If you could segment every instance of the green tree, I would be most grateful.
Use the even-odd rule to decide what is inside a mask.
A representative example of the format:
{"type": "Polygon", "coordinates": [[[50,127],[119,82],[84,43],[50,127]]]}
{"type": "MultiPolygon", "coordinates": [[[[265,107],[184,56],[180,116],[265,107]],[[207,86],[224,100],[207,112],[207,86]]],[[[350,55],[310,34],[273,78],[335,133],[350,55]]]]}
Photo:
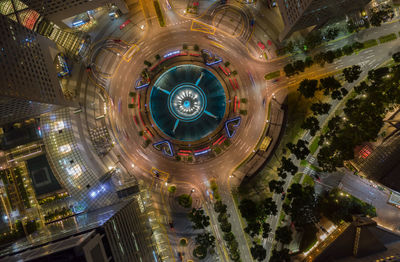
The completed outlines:
{"type": "Polygon", "coordinates": [[[196,43],[194,46],[194,50],[197,51],[199,51],[200,48],[199,47],[196,43]]]}
{"type": "Polygon", "coordinates": [[[190,195],[184,194],[183,194],[178,197],[178,203],[182,206],[186,208],[187,208],[191,207],[192,203],[192,199],[190,195]]]}
{"type": "Polygon", "coordinates": [[[290,262],[291,260],[289,252],[289,250],[290,249],[284,248],[279,251],[278,252],[275,248],[272,252],[272,254],[270,258],[269,262],[290,262]]]}
{"type": "Polygon", "coordinates": [[[161,58],[162,57],[158,54],[156,54],[155,57],[156,60],[160,60],[161,58]]]}
{"type": "Polygon", "coordinates": [[[305,63],[301,60],[296,60],[293,64],[294,69],[297,71],[304,72],[305,68],[305,63]]]}
{"type": "Polygon", "coordinates": [[[204,232],[206,233],[198,234],[195,239],[196,244],[202,246],[207,249],[215,247],[215,237],[208,232],[204,232]]]}
{"type": "Polygon", "coordinates": [[[319,123],[318,119],[313,116],[307,118],[306,119],[301,126],[302,129],[309,130],[311,136],[315,136],[316,132],[320,130],[319,123]]]}
{"type": "Polygon", "coordinates": [[[193,223],[193,228],[196,229],[203,229],[208,226],[210,225],[209,219],[210,220],[209,216],[205,215],[203,210],[201,209],[195,209],[194,207],[188,215],[189,220],[193,223]]]}
{"type": "Polygon", "coordinates": [[[253,242],[253,246],[250,249],[253,259],[254,259],[258,261],[263,261],[266,257],[266,249],[264,249],[262,245],[256,244],[258,243],[253,242]]]}
{"type": "Polygon", "coordinates": [[[314,115],[320,115],[327,114],[329,111],[331,107],[331,104],[327,103],[323,103],[319,102],[320,103],[313,103],[310,108],[314,115]]]}
{"type": "Polygon", "coordinates": [[[313,31],[308,34],[307,35],[305,39],[304,44],[306,46],[306,50],[311,50],[313,49],[322,43],[322,35],[320,31],[318,30],[314,31],[313,31]]]}
{"type": "Polygon", "coordinates": [[[339,32],[339,29],[335,27],[331,27],[333,28],[329,28],[326,32],[324,36],[326,40],[331,41],[329,40],[333,40],[338,36],[339,32]]]}
{"type": "Polygon", "coordinates": [[[262,236],[263,238],[267,238],[270,232],[271,232],[271,228],[269,223],[264,222],[262,225],[262,233],[263,231],[262,236]]]}
{"type": "Polygon", "coordinates": [[[310,150],[308,148],[308,141],[303,140],[299,139],[296,144],[291,143],[291,142],[286,145],[286,146],[291,152],[291,153],[295,155],[297,159],[305,159],[308,155],[310,152],[310,150]]]}
{"type": "Polygon", "coordinates": [[[221,200],[217,200],[214,206],[214,208],[215,212],[220,213],[226,213],[227,209],[227,206],[224,204],[223,204],[221,200]]]}
{"type": "MultiPolygon", "coordinates": [[[[269,198],[265,198],[263,202],[261,204],[262,211],[261,215],[262,214],[261,218],[266,218],[267,216],[272,215],[276,215],[277,213],[277,208],[276,204],[271,197],[267,197],[269,198]]],[[[260,219],[262,220],[264,219],[260,219]]]]}
{"type": "Polygon", "coordinates": [[[291,159],[292,158],[286,158],[284,155],[281,159],[281,165],[278,169],[278,176],[280,172],[281,173],[284,173],[294,175],[297,173],[298,169],[299,168],[295,165],[293,163],[291,159]]]}
{"type": "Polygon", "coordinates": [[[352,46],[350,45],[345,45],[342,49],[344,54],[347,55],[351,55],[354,51],[352,46]]]}
{"type": "Polygon", "coordinates": [[[352,67],[345,68],[343,71],[343,75],[348,83],[351,83],[358,79],[362,71],[361,72],[361,67],[357,65],[353,65],[352,67]]]}
{"type": "Polygon", "coordinates": [[[269,186],[270,192],[273,192],[279,194],[283,192],[284,191],[283,186],[285,183],[285,181],[283,180],[272,180],[269,182],[269,186]]]}
{"type": "Polygon", "coordinates": [[[339,89],[341,88],[341,84],[340,83],[335,77],[331,76],[328,77],[320,79],[320,85],[319,89],[324,92],[324,95],[328,95],[334,91],[339,89]]]}
{"type": "Polygon", "coordinates": [[[284,245],[285,245],[289,244],[292,240],[292,234],[291,229],[287,226],[280,226],[282,227],[278,227],[275,232],[275,240],[276,240],[284,245]]]}
{"type": "Polygon", "coordinates": [[[293,76],[296,72],[296,71],[292,64],[290,63],[286,65],[285,64],[284,69],[283,67],[285,73],[287,77],[289,77],[293,76]]]}
{"type": "Polygon", "coordinates": [[[314,62],[312,58],[313,57],[307,56],[304,62],[305,66],[306,67],[308,68],[312,66],[314,62]]]}
{"type": "Polygon", "coordinates": [[[333,63],[333,62],[336,57],[335,52],[331,50],[328,51],[324,53],[324,57],[323,57],[326,62],[329,63],[333,63]]]}
{"type": "Polygon", "coordinates": [[[318,89],[318,82],[317,80],[313,80],[305,79],[301,81],[298,89],[296,90],[301,93],[300,94],[306,98],[313,98],[315,95],[315,93],[318,89]]]}
{"type": "Polygon", "coordinates": [[[257,221],[252,221],[246,225],[248,226],[244,228],[244,231],[252,237],[258,236],[261,231],[261,227],[262,225],[257,221]]]}
{"type": "Polygon", "coordinates": [[[252,200],[248,199],[242,199],[239,205],[239,209],[241,213],[242,216],[248,221],[252,221],[256,220],[259,215],[259,211],[257,207],[257,203],[252,200]]]}
{"type": "Polygon", "coordinates": [[[395,62],[398,63],[400,62],[400,52],[397,52],[393,54],[392,57],[395,62]]]}

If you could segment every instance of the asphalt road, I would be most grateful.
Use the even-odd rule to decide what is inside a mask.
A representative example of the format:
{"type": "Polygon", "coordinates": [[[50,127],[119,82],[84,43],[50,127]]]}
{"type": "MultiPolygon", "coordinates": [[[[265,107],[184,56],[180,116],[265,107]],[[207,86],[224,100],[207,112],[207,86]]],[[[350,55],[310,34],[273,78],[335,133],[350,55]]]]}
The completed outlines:
{"type": "MultiPolygon", "coordinates": [[[[317,78],[355,64],[360,64],[363,70],[375,68],[390,57],[390,53],[400,45],[398,40],[382,45],[365,50],[356,55],[346,56],[332,64],[328,64],[323,67],[315,66],[300,75],[288,79],[282,78],[278,83],[266,82],[262,79],[265,73],[280,70],[292,58],[284,58],[272,60],[268,63],[254,57],[249,51],[242,37],[236,38],[218,29],[213,36],[215,41],[222,44],[223,48],[218,48],[211,44],[211,40],[206,37],[206,33],[191,30],[192,21],[172,11],[165,12],[167,21],[167,27],[160,28],[150,6],[145,4],[143,11],[147,22],[143,34],[139,26],[144,21],[139,17],[133,17],[132,24],[138,25],[120,35],[121,39],[137,45],[140,49],[128,63],[111,52],[103,55],[101,61],[96,62],[100,67],[113,73],[113,77],[107,80],[109,84],[108,93],[114,105],[110,107],[108,123],[117,141],[116,151],[121,153],[122,160],[126,165],[135,164],[138,176],[151,177],[149,170],[154,167],[169,173],[169,182],[174,183],[182,181],[196,185],[206,198],[206,191],[209,178],[217,178],[223,200],[228,205],[234,232],[238,240],[243,261],[252,261],[251,257],[234,203],[230,191],[230,175],[234,168],[247,156],[251,154],[263,130],[266,118],[265,108],[261,105],[264,97],[268,104],[273,94],[282,99],[281,91],[286,90],[290,86],[297,85],[303,78],[317,78]],[[133,86],[144,66],[144,60],[153,60],[155,54],[163,54],[172,50],[181,49],[183,43],[190,45],[198,44],[202,48],[206,48],[216,52],[227,61],[228,59],[237,71],[241,84],[239,96],[248,98],[247,110],[248,114],[245,118],[234,139],[229,151],[214,159],[200,165],[183,163],[169,160],[150,147],[145,149],[141,146],[143,139],[139,136],[132,117],[132,110],[128,111],[128,93],[133,90],[133,86]],[[254,81],[254,84],[250,78],[250,73],[254,81]]],[[[365,37],[375,38],[379,35],[386,34],[396,30],[396,24],[386,26],[384,31],[373,28],[365,37]]],[[[279,195],[274,197],[280,211],[282,205],[279,195]]],[[[276,228],[277,218],[270,218],[271,228],[276,228]]],[[[341,46],[346,39],[336,42],[333,46],[341,46]]],[[[270,250],[272,243],[268,242],[265,246],[270,250]]],[[[162,8],[166,10],[165,2],[161,1],[162,8]]],[[[221,28],[229,28],[229,24],[224,24],[221,28]]],[[[210,17],[213,12],[209,10],[210,17]]]]}

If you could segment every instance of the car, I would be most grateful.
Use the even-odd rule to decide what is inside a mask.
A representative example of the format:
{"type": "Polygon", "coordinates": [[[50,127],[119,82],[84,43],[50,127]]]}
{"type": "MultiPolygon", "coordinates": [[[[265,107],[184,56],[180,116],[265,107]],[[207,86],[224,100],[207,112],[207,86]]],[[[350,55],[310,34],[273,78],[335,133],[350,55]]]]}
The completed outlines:
{"type": "Polygon", "coordinates": [[[281,198],[282,202],[285,198],[286,192],[282,192],[281,198]]]}

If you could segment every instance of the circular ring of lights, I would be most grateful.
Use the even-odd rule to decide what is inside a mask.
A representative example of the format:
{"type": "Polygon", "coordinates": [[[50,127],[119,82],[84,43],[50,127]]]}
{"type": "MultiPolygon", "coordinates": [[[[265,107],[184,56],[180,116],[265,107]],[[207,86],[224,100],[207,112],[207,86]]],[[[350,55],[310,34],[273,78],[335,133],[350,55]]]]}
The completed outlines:
{"type": "Polygon", "coordinates": [[[184,142],[196,142],[215,132],[218,127],[221,127],[221,123],[226,113],[227,108],[226,103],[227,102],[226,91],[218,78],[207,69],[201,66],[192,64],[181,64],[168,69],[157,78],[149,92],[149,104],[150,114],[154,124],[159,130],[170,138],[184,142]]]}
{"type": "Polygon", "coordinates": [[[197,120],[203,114],[205,109],[207,106],[207,102],[205,94],[199,87],[190,83],[185,83],[179,85],[175,87],[169,97],[168,107],[170,111],[176,118],[186,122],[191,122],[197,120]]]}

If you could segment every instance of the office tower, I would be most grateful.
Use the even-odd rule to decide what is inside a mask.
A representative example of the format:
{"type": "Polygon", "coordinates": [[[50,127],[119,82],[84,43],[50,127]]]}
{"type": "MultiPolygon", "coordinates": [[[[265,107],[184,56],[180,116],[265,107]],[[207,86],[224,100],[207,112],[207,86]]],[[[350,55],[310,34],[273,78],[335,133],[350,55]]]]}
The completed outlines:
{"type": "Polygon", "coordinates": [[[341,17],[350,12],[363,9],[371,0],[278,0],[278,5],[285,27],[283,31],[280,35],[280,39],[281,41],[290,36],[293,32],[313,26],[322,26],[330,20],[334,18],[341,17]]]}
{"type": "Polygon", "coordinates": [[[48,112],[59,106],[73,105],[64,98],[54,65],[54,59],[57,55],[58,51],[54,43],[12,20],[5,16],[0,15],[0,80],[0,125],[39,115],[43,113],[48,112]]]}
{"type": "Polygon", "coordinates": [[[122,262],[131,261],[146,262],[157,261],[151,237],[151,229],[139,198],[133,198],[133,199],[110,206],[64,219],[56,223],[47,224],[44,229],[40,231],[29,241],[25,239],[18,241],[9,247],[0,251],[0,261],[89,261],[103,262],[108,261],[122,262]]]}
{"type": "Polygon", "coordinates": [[[62,0],[22,0],[26,5],[35,10],[43,16],[56,24],[61,27],[64,27],[69,24],[68,18],[75,16],[90,10],[93,10],[99,7],[109,4],[113,4],[119,8],[123,14],[128,13],[128,8],[124,0],[72,0],[68,1],[62,0]]]}

